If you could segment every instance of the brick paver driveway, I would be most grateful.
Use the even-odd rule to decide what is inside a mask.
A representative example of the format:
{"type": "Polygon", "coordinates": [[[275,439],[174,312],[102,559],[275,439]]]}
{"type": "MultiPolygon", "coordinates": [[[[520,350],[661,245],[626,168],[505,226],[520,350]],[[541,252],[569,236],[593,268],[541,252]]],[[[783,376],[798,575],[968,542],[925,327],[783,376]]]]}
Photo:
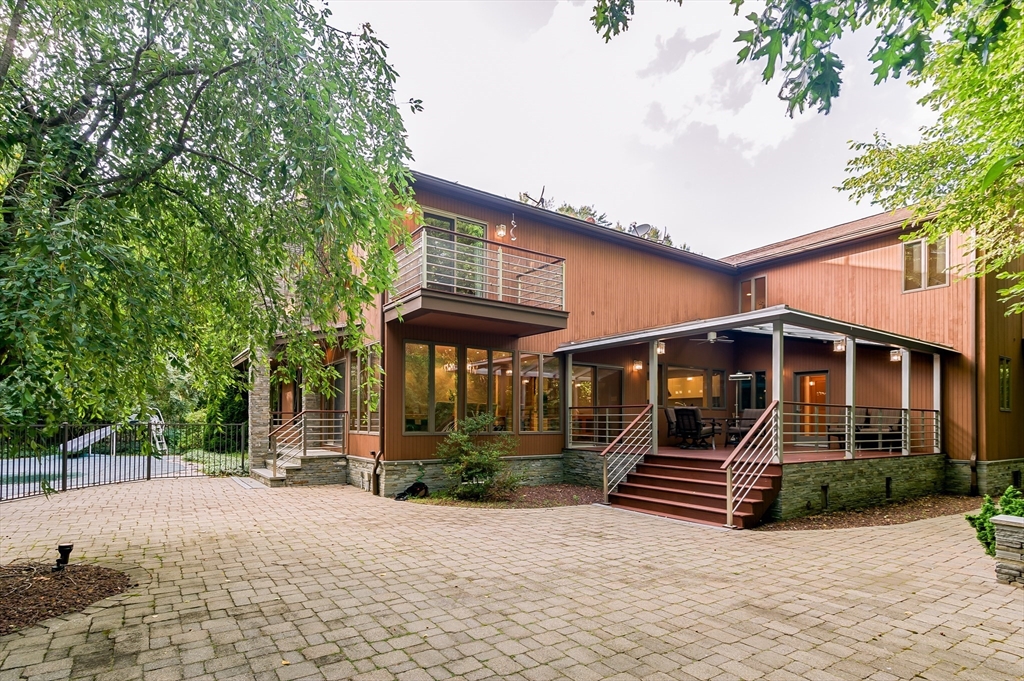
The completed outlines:
{"type": "Polygon", "coordinates": [[[132,567],[142,577],[139,587],[88,609],[0,639],[0,679],[274,679],[578,679],[1014,679],[1024,675],[1024,591],[995,583],[992,560],[984,556],[963,519],[954,516],[887,528],[795,533],[722,532],[595,506],[519,511],[457,509],[397,503],[343,487],[247,490],[232,480],[198,479],[126,484],[0,505],[0,563],[23,558],[52,560],[59,539],[75,542],[74,559],[132,567]]]}

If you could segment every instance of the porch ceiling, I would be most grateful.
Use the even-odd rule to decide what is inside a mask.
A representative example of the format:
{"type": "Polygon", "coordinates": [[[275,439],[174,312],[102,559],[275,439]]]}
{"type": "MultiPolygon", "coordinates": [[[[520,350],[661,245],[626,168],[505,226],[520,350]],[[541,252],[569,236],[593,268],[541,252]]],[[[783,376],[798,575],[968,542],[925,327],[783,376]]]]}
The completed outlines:
{"type": "Polygon", "coordinates": [[[666,340],[704,334],[711,331],[720,332],[732,330],[753,333],[771,333],[773,321],[783,321],[785,337],[831,340],[852,335],[858,342],[895,347],[926,353],[958,354],[952,347],[880,330],[794,309],[784,305],[754,311],[648,329],[590,340],[562,344],[555,352],[577,352],[618,347],[653,341],[666,340]]]}

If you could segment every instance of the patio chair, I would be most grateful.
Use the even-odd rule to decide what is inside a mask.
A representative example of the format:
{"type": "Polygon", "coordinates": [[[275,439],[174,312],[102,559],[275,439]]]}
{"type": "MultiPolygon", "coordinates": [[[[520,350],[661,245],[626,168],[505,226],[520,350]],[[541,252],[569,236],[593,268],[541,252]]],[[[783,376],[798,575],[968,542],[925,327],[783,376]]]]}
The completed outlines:
{"type": "Polygon", "coordinates": [[[666,435],[669,438],[678,437],[682,437],[674,408],[665,408],[664,410],[667,424],[666,435]]]}
{"type": "Polygon", "coordinates": [[[682,448],[708,448],[710,439],[710,447],[715,449],[714,436],[719,432],[714,422],[704,422],[699,408],[691,407],[676,408],[676,415],[681,435],[683,439],[682,448]]]}
{"type": "MultiPolygon", "coordinates": [[[[830,449],[832,437],[837,439],[839,449],[845,449],[846,443],[846,427],[843,423],[842,425],[832,425],[828,427],[827,432],[829,447],[830,449]]],[[[855,422],[854,427],[856,433],[870,426],[870,418],[869,409],[864,407],[855,407],[855,422]]]]}
{"type": "Polygon", "coordinates": [[[893,417],[885,415],[876,409],[870,409],[869,414],[869,423],[862,428],[858,428],[855,437],[858,444],[862,449],[876,451],[886,450],[891,451],[902,448],[902,425],[898,422],[894,422],[893,417]]]}
{"type": "Polygon", "coordinates": [[[745,408],[740,417],[727,420],[726,437],[727,443],[738,444],[742,439],[751,429],[757,420],[764,412],[764,408],[745,408]]]}

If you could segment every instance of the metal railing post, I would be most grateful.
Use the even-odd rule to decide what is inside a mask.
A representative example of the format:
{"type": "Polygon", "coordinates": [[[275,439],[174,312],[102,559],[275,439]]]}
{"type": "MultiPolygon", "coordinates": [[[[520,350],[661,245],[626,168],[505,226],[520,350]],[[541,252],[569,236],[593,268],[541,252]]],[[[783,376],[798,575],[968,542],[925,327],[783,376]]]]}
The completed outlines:
{"type": "Polygon", "coordinates": [[[69,425],[67,422],[63,422],[61,427],[62,431],[62,441],[61,450],[62,454],[61,459],[61,492],[66,491],[68,478],[67,462],[68,458],[68,435],[69,425]]]}
{"type": "Polygon", "coordinates": [[[605,504],[609,503],[608,475],[608,461],[607,456],[602,456],[603,468],[603,480],[604,502],[605,504]]]}
{"type": "Polygon", "coordinates": [[[846,453],[845,458],[850,459],[855,459],[856,427],[855,406],[846,406],[846,429],[845,437],[846,453]]]}
{"type": "Polygon", "coordinates": [[[731,464],[726,470],[726,522],[725,526],[732,529],[734,526],[733,519],[734,510],[733,503],[733,468],[731,464]]]}
{"type": "Polygon", "coordinates": [[[428,253],[427,242],[429,238],[428,234],[425,230],[421,235],[420,240],[421,264],[420,289],[427,289],[427,269],[428,253]]]}
{"type": "Polygon", "coordinates": [[[300,414],[301,424],[301,446],[302,456],[306,456],[307,452],[307,418],[305,414],[300,414]]]}
{"type": "Polygon", "coordinates": [[[270,444],[272,456],[272,476],[276,478],[277,474],[278,450],[276,438],[272,436],[270,439],[270,444]]]}
{"type": "Polygon", "coordinates": [[[901,443],[902,455],[906,456],[910,454],[910,409],[901,409],[901,434],[902,432],[901,443]]]}
{"type": "MultiPolygon", "coordinates": [[[[151,449],[146,457],[146,481],[151,480],[153,450],[151,449]]],[[[152,449],[154,446],[153,429],[153,423],[147,424],[148,438],[150,446],[152,449]]]]}

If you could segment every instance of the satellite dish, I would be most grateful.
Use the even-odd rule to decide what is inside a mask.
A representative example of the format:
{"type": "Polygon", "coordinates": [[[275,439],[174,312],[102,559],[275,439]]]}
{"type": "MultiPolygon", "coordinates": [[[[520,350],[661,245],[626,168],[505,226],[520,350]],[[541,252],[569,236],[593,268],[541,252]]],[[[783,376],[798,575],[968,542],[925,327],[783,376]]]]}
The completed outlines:
{"type": "Polygon", "coordinates": [[[639,225],[633,224],[632,227],[637,236],[643,237],[647,235],[652,229],[652,224],[644,223],[639,225]]]}

